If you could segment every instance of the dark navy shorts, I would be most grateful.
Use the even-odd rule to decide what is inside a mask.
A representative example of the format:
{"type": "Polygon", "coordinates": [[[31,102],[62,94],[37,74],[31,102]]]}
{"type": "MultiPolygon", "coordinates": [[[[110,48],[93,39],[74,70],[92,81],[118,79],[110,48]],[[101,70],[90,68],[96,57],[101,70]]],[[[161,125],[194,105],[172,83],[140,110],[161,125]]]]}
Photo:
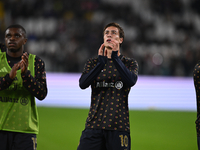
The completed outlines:
{"type": "Polygon", "coordinates": [[[35,134],[22,133],[14,132],[4,131],[0,131],[0,150],[36,150],[37,148],[37,139],[35,134]]]}
{"type": "Polygon", "coordinates": [[[118,131],[107,130],[95,129],[85,129],[82,133],[80,140],[77,150],[128,150],[132,149],[130,148],[131,146],[130,133],[126,132],[118,131]]]}

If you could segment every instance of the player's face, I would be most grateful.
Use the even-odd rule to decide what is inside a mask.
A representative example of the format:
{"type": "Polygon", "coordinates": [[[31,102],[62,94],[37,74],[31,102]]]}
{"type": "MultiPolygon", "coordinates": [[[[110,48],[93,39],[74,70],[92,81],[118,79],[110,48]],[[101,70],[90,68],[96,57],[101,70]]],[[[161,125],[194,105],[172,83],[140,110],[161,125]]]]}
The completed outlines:
{"type": "Polygon", "coordinates": [[[120,45],[123,41],[123,38],[120,38],[120,36],[118,28],[113,26],[109,26],[111,27],[106,28],[104,32],[104,41],[105,47],[108,46],[110,45],[108,44],[110,44],[112,39],[115,39],[120,45]]]}
{"type": "Polygon", "coordinates": [[[22,48],[24,44],[25,44],[27,40],[24,36],[24,33],[22,29],[18,28],[10,28],[6,30],[5,35],[5,44],[8,50],[9,51],[13,53],[20,52],[18,51],[23,51],[23,48],[22,48]]]}

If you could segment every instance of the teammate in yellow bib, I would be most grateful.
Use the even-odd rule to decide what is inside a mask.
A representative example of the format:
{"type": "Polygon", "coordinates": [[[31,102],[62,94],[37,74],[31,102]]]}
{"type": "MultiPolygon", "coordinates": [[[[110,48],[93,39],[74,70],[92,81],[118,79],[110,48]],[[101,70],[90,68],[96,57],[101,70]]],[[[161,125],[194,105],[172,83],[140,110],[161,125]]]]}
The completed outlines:
{"type": "Polygon", "coordinates": [[[38,127],[38,114],[36,105],[35,101],[35,97],[40,100],[42,100],[46,97],[47,93],[46,76],[45,67],[44,63],[38,56],[24,52],[24,46],[27,42],[26,33],[25,29],[19,25],[11,25],[6,29],[5,34],[5,43],[6,47],[0,46],[1,50],[0,51],[0,146],[1,150],[12,150],[16,149],[25,150],[36,150],[37,144],[36,136],[39,130],[38,127]]]}

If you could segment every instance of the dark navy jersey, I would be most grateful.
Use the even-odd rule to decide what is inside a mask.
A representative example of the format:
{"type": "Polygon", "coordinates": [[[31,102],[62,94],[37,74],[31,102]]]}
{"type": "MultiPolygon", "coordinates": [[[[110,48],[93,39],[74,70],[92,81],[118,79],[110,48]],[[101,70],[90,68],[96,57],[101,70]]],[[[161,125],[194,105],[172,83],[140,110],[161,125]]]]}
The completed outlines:
{"type": "Polygon", "coordinates": [[[198,62],[195,67],[193,72],[193,76],[194,84],[196,92],[196,96],[197,112],[197,117],[196,124],[197,136],[199,136],[200,138],[200,62],[198,62]]]}
{"type": "Polygon", "coordinates": [[[82,89],[87,88],[90,84],[92,90],[90,110],[86,122],[86,128],[90,128],[112,130],[125,131],[130,132],[129,118],[128,97],[129,92],[132,86],[136,84],[138,73],[138,65],[135,59],[128,58],[124,56],[120,55],[118,58],[117,52],[113,52],[110,60],[104,56],[97,56],[99,58],[89,59],[85,65],[84,70],[81,77],[79,81],[80,86],[82,89]]]}

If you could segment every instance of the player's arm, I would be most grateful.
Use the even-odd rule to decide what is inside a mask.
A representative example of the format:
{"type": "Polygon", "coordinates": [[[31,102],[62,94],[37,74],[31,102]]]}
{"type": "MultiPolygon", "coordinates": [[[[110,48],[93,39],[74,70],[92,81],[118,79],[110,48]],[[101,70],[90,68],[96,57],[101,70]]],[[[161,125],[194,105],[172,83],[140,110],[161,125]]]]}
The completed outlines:
{"type": "Polygon", "coordinates": [[[199,79],[200,73],[200,64],[199,63],[195,65],[193,72],[193,76],[194,84],[196,92],[196,98],[200,99],[199,98],[199,95],[197,94],[200,94],[199,90],[200,84],[200,77],[199,79]]]}
{"type": "Polygon", "coordinates": [[[107,58],[104,56],[99,55],[98,57],[98,61],[95,67],[93,68],[91,61],[89,59],[85,65],[84,70],[79,80],[79,85],[81,89],[85,89],[85,88],[89,87],[94,80],[99,74],[103,68],[106,62],[107,58]]]}
{"type": "MultiPolygon", "coordinates": [[[[46,97],[47,93],[46,75],[45,66],[44,62],[38,57],[36,55],[35,62],[35,75],[34,77],[32,76],[30,71],[25,69],[23,70],[27,70],[23,73],[22,72],[23,85],[29,92],[37,98],[37,99],[42,100],[46,97]]],[[[21,68],[25,67],[26,68],[25,66],[21,66],[21,68]]]]}
{"type": "Polygon", "coordinates": [[[9,76],[9,74],[7,74],[3,77],[0,77],[0,91],[1,91],[8,88],[12,83],[13,81],[9,76]]]}
{"type": "MultiPolygon", "coordinates": [[[[99,49],[98,52],[98,62],[96,63],[92,61],[94,60],[90,59],[89,59],[85,65],[84,70],[79,80],[79,85],[81,89],[84,89],[90,86],[91,84],[101,71],[106,63],[107,59],[107,57],[103,55],[104,44],[102,44],[99,49]]],[[[95,59],[94,61],[96,61],[95,59]]]]}
{"type": "Polygon", "coordinates": [[[118,58],[117,51],[112,51],[112,53],[111,58],[112,58],[115,65],[121,76],[123,81],[130,87],[134,85],[135,85],[136,82],[138,77],[138,66],[137,62],[132,60],[129,65],[129,66],[126,67],[119,57],[118,58]]]}
{"type": "MultiPolygon", "coordinates": [[[[8,74],[4,75],[6,76],[0,77],[0,91],[1,91],[8,88],[12,83],[13,81],[14,80],[9,77],[9,72],[8,74]]],[[[5,44],[0,42],[0,52],[2,52],[6,51],[5,46],[5,44]]]]}
{"type": "Polygon", "coordinates": [[[9,73],[2,77],[0,77],[0,91],[8,88],[12,83],[16,75],[17,71],[18,70],[20,66],[19,67],[19,63],[18,63],[14,65],[11,70],[10,73],[9,73]]]}
{"type": "MultiPolygon", "coordinates": [[[[193,77],[194,85],[196,93],[197,108],[198,106],[199,108],[199,103],[198,102],[200,99],[200,94],[199,90],[200,84],[200,77],[199,79],[200,73],[200,67],[199,63],[197,63],[194,68],[193,73],[193,77]]],[[[200,113],[198,109],[197,112],[197,118],[196,122],[197,124],[200,120],[200,113]]]]}

